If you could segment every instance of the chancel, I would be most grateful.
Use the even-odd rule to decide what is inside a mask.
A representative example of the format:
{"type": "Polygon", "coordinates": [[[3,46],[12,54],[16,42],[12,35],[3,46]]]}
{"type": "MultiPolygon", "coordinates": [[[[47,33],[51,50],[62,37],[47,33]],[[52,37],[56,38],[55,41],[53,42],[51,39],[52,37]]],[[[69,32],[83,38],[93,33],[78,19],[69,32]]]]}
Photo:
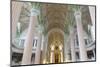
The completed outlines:
{"type": "Polygon", "coordinates": [[[12,32],[11,51],[12,49],[11,58],[11,64],[14,65],[19,65],[36,64],[40,64],[65,63],[81,61],[95,61],[96,56],[95,37],[95,6],[83,5],[75,5],[52,3],[46,3],[32,2],[28,2],[12,1],[11,11],[12,13],[12,25],[12,32]]]}

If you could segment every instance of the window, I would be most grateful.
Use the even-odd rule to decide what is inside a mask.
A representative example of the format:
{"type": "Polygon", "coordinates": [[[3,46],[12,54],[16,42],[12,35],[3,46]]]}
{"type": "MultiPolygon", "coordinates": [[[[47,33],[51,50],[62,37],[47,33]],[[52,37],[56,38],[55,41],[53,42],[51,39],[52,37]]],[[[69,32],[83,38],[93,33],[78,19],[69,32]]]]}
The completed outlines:
{"type": "Polygon", "coordinates": [[[76,42],[77,46],[79,46],[78,37],[78,35],[76,35],[76,42]]]}
{"type": "Polygon", "coordinates": [[[36,41],[35,46],[36,48],[37,46],[37,40],[34,41],[36,41]]]}
{"type": "Polygon", "coordinates": [[[76,58],[79,59],[80,59],[79,54],[79,52],[76,52],[76,58]]]}
{"type": "Polygon", "coordinates": [[[35,58],[35,53],[33,53],[31,57],[31,62],[33,62],[34,64],[35,58]]]}
{"type": "Polygon", "coordinates": [[[92,50],[88,51],[87,52],[88,59],[92,59],[94,57],[93,52],[92,50]]]}
{"type": "Polygon", "coordinates": [[[35,40],[33,40],[33,48],[34,46],[35,40]]]}
{"type": "Polygon", "coordinates": [[[21,23],[19,22],[18,21],[17,26],[16,36],[19,37],[21,32],[21,23]]]}
{"type": "Polygon", "coordinates": [[[20,34],[20,30],[21,24],[19,21],[17,24],[18,31],[20,34]]]}
{"type": "Polygon", "coordinates": [[[37,47],[37,39],[34,39],[33,42],[33,47],[37,47]]]}

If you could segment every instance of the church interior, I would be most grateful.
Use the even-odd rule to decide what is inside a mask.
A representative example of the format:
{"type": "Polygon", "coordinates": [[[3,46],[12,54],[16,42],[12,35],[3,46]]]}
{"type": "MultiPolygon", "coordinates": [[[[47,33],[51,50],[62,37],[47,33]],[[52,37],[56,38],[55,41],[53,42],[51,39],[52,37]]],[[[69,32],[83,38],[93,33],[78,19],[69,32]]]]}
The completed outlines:
{"type": "Polygon", "coordinates": [[[84,5],[66,4],[51,3],[33,2],[27,2],[21,1],[23,2],[17,1],[12,1],[11,4],[11,45],[11,65],[18,65],[37,64],[53,64],[64,63],[90,61],[95,61],[96,59],[96,47],[95,28],[95,6],[84,5]]]}

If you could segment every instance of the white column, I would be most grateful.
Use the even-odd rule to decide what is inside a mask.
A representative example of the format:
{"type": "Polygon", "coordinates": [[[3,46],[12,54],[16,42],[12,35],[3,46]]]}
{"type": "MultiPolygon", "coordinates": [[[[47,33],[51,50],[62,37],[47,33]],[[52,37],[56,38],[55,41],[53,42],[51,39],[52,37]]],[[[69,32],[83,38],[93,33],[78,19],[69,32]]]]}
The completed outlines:
{"type": "Polygon", "coordinates": [[[23,7],[23,3],[21,2],[12,2],[12,40],[14,40],[16,36],[16,32],[17,24],[20,16],[22,5],[23,7]]]}
{"type": "Polygon", "coordinates": [[[70,41],[71,45],[71,52],[72,62],[75,62],[76,61],[76,57],[75,48],[74,41],[71,37],[71,43],[70,41]]]}
{"type": "Polygon", "coordinates": [[[44,43],[44,35],[42,33],[42,39],[41,48],[42,52],[44,48],[43,49],[44,43]]]}
{"type": "Polygon", "coordinates": [[[79,44],[80,56],[80,60],[83,61],[87,61],[87,57],[86,46],[84,41],[83,30],[81,17],[81,13],[79,9],[78,11],[75,11],[75,14],[74,14],[76,22],[77,28],[78,38],[79,44]]]}
{"type": "Polygon", "coordinates": [[[76,60],[76,54],[74,41],[74,30],[72,29],[70,29],[70,39],[71,51],[72,62],[75,62],[76,60]]]}
{"type": "Polygon", "coordinates": [[[44,57],[44,48],[45,50],[44,45],[44,35],[42,35],[42,39],[41,48],[42,54],[41,55],[41,59],[42,63],[46,63],[46,59],[44,57]]]}
{"type": "Polygon", "coordinates": [[[37,44],[35,56],[35,64],[40,64],[40,60],[41,56],[40,57],[41,53],[41,49],[42,39],[42,35],[43,34],[39,33],[37,44]]]}
{"type": "Polygon", "coordinates": [[[50,63],[54,63],[54,51],[51,51],[51,52],[50,56],[51,54],[50,59],[50,63]]]}
{"type": "Polygon", "coordinates": [[[55,47],[56,46],[52,45],[49,47],[51,48],[50,55],[50,63],[54,63],[55,62],[54,59],[54,49],[55,47]]]}
{"type": "Polygon", "coordinates": [[[64,60],[66,63],[68,59],[67,56],[67,52],[68,54],[67,49],[67,38],[65,33],[64,35],[64,60]]]}
{"type": "Polygon", "coordinates": [[[69,44],[69,36],[66,36],[66,33],[64,36],[64,62],[69,62],[70,60],[69,49],[70,49],[69,44]]]}
{"type": "Polygon", "coordinates": [[[43,45],[43,51],[42,60],[46,62],[46,49],[47,43],[46,45],[47,40],[46,42],[47,38],[45,34],[44,36],[43,45]]]}
{"type": "Polygon", "coordinates": [[[59,62],[64,62],[64,58],[63,60],[64,57],[64,55],[63,51],[64,53],[63,46],[61,45],[59,45],[60,55],[60,59],[61,61],[59,62]]]}
{"type": "Polygon", "coordinates": [[[61,51],[61,62],[63,62],[63,51],[61,51]]]}
{"type": "Polygon", "coordinates": [[[92,27],[91,32],[93,40],[95,40],[95,7],[93,6],[89,6],[89,10],[92,22],[92,27]]]}
{"type": "Polygon", "coordinates": [[[31,63],[32,49],[33,45],[32,47],[33,43],[33,39],[34,33],[35,23],[37,23],[37,16],[39,12],[38,10],[34,9],[32,9],[31,12],[30,21],[28,31],[26,37],[25,43],[24,46],[25,46],[24,49],[22,61],[22,64],[30,64],[31,63]]]}
{"type": "Polygon", "coordinates": [[[48,37],[49,36],[45,35],[44,40],[43,51],[43,57],[44,55],[43,59],[46,59],[47,57],[47,53],[48,41],[48,37]]]}

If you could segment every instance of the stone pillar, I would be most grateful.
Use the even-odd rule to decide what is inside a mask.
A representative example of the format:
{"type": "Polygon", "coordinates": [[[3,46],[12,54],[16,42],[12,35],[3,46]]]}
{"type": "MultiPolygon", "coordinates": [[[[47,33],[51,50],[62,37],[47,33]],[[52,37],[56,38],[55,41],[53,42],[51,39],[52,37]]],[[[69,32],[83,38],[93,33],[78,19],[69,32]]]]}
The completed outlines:
{"type": "Polygon", "coordinates": [[[40,64],[40,60],[41,56],[40,57],[41,53],[41,49],[42,39],[42,35],[43,34],[39,33],[37,44],[35,56],[35,64],[40,64]]]}
{"type": "Polygon", "coordinates": [[[42,33],[42,38],[41,49],[43,52],[44,40],[44,35],[42,33]]]}
{"type": "Polygon", "coordinates": [[[42,39],[41,48],[42,53],[41,56],[41,63],[46,63],[46,59],[44,57],[44,35],[42,35],[42,39]]]}
{"type": "Polygon", "coordinates": [[[71,50],[71,54],[72,62],[76,62],[76,54],[74,41],[74,30],[72,29],[70,29],[70,40],[71,50]]]}
{"type": "Polygon", "coordinates": [[[65,33],[64,36],[64,62],[66,62],[68,58],[67,57],[67,38],[65,33]]]}
{"type": "Polygon", "coordinates": [[[95,7],[93,6],[89,6],[89,10],[92,22],[91,21],[92,25],[91,32],[93,40],[94,42],[95,40],[95,7]]]}
{"type": "Polygon", "coordinates": [[[32,51],[33,43],[33,39],[34,33],[35,23],[37,23],[37,16],[39,13],[39,11],[35,9],[32,9],[31,12],[30,21],[28,31],[26,37],[24,46],[24,50],[22,60],[22,64],[30,64],[31,62],[32,51]]]}
{"type": "Polygon", "coordinates": [[[68,37],[65,33],[64,38],[64,62],[69,62],[70,60],[69,49],[70,49],[69,44],[69,35],[68,37]]]}
{"type": "Polygon", "coordinates": [[[54,49],[55,47],[56,46],[52,45],[49,47],[51,48],[50,55],[50,63],[54,63],[55,62],[54,59],[54,49]]]}
{"type": "Polygon", "coordinates": [[[64,62],[64,51],[63,47],[65,47],[63,45],[59,45],[60,57],[60,62],[64,62]]]}
{"type": "Polygon", "coordinates": [[[50,58],[50,63],[54,63],[54,51],[51,51],[50,58]]]}
{"type": "Polygon", "coordinates": [[[47,43],[47,39],[46,35],[44,35],[43,46],[43,52],[42,50],[43,54],[42,57],[42,61],[45,61],[45,64],[47,60],[46,59],[46,49],[47,43]]]}
{"type": "Polygon", "coordinates": [[[81,13],[80,10],[76,10],[78,11],[75,11],[74,15],[75,17],[77,28],[78,37],[79,45],[80,57],[80,61],[87,61],[87,55],[86,46],[84,41],[83,30],[81,17],[81,13]]]}
{"type": "Polygon", "coordinates": [[[43,60],[47,59],[47,53],[48,41],[48,36],[46,35],[44,35],[44,39],[43,48],[43,60]]]}
{"type": "Polygon", "coordinates": [[[61,62],[63,62],[63,51],[61,51],[61,62]]]}
{"type": "Polygon", "coordinates": [[[14,40],[16,36],[16,34],[17,24],[20,16],[22,5],[23,7],[23,3],[21,2],[12,2],[12,40],[14,40]]]}

